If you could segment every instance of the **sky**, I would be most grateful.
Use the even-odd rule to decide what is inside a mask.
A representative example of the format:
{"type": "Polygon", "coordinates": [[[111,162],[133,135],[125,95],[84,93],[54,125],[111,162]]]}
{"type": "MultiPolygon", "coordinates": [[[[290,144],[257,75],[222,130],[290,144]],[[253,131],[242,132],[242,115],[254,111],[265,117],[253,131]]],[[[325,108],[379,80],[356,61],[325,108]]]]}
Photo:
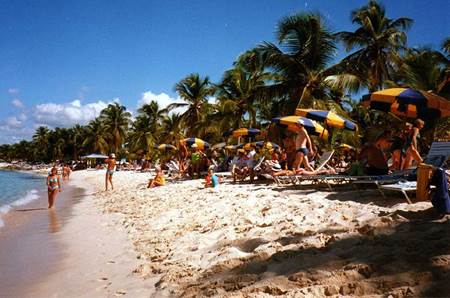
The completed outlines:
{"type": "MultiPolygon", "coordinates": [[[[23,139],[29,140],[38,126],[43,125],[50,127],[69,127],[77,123],[86,124],[110,103],[116,101],[124,105],[134,114],[140,105],[156,99],[162,107],[179,100],[173,86],[192,72],[208,77],[214,82],[219,82],[224,71],[231,68],[233,62],[240,54],[264,41],[275,42],[276,25],[282,17],[305,11],[321,12],[330,28],[335,31],[355,31],[350,19],[350,11],[368,3],[360,0],[162,0],[105,1],[89,0],[42,1],[0,0],[0,143],[13,143],[23,139]]],[[[408,45],[413,46],[427,45],[437,49],[444,38],[450,36],[450,0],[383,0],[389,18],[411,17],[415,22],[408,34],[408,45]]],[[[345,53],[340,51],[335,59],[344,57],[345,53]]]]}

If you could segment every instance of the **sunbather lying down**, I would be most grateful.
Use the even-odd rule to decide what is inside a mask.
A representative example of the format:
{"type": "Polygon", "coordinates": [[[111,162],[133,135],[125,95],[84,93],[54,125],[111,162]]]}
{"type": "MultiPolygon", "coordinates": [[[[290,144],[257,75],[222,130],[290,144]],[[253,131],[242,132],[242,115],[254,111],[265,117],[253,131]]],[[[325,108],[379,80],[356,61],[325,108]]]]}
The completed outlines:
{"type": "Polygon", "coordinates": [[[315,175],[319,175],[336,174],[336,170],[334,169],[330,169],[314,170],[310,171],[302,168],[300,168],[296,170],[283,170],[277,171],[273,173],[273,176],[277,176],[296,175],[306,175],[310,176],[315,175]]]}

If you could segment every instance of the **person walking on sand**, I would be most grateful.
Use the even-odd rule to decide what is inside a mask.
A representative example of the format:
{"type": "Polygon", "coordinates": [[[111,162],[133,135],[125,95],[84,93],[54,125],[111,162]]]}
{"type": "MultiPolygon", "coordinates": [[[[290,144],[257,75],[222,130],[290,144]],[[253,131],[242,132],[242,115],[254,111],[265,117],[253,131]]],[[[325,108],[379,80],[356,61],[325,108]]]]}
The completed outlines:
{"type": "Polygon", "coordinates": [[[53,167],[50,173],[47,178],[46,182],[48,189],[48,207],[49,209],[53,208],[57,193],[62,191],[60,180],[58,173],[57,167],[53,167]]]}
{"type": "Polygon", "coordinates": [[[105,191],[108,191],[108,181],[111,185],[111,189],[113,190],[114,189],[112,179],[116,166],[115,154],[113,153],[111,154],[110,154],[109,158],[105,160],[106,165],[107,163],[107,168],[105,178],[105,191]]]}
{"type": "Polygon", "coordinates": [[[293,169],[295,170],[299,169],[303,163],[305,169],[308,171],[313,171],[313,170],[309,163],[307,155],[310,153],[313,153],[312,147],[312,143],[307,131],[304,127],[304,122],[300,119],[297,123],[300,129],[295,139],[296,153],[295,162],[294,160],[293,169]]]}

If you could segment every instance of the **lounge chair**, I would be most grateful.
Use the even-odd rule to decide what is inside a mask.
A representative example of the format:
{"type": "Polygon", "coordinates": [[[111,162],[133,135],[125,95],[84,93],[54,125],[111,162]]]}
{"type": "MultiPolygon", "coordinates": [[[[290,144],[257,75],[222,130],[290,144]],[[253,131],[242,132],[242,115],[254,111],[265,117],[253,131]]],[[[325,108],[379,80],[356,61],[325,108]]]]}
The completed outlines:
{"type": "MultiPolygon", "coordinates": [[[[320,183],[321,179],[327,175],[291,175],[273,176],[273,174],[271,179],[277,182],[278,185],[289,184],[299,184],[302,182],[308,181],[314,183],[320,183]]],[[[322,170],[322,169],[326,168],[334,153],[334,149],[333,151],[328,151],[323,153],[316,165],[314,169],[316,171],[322,170]]],[[[269,179],[268,174],[263,176],[269,179]]]]}
{"type": "MultiPolygon", "coordinates": [[[[416,169],[413,170],[408,170],[397,172],[391,175],[375,176],[366,176],[354,177],[353,184],[366,184],[368,183],[375,184],[381,195],[386,198],[384,190],[388,190],[401,192],[409,203],[412,203],[406,192],[417,190],[417,181],[407,181],[407,176],[416,174],[416,169]]],[[[447,161],[450,156],[450,142],[433,142],[427,155],[424,160],[424,163],[436,167],[440,167],[447,161]]]]}

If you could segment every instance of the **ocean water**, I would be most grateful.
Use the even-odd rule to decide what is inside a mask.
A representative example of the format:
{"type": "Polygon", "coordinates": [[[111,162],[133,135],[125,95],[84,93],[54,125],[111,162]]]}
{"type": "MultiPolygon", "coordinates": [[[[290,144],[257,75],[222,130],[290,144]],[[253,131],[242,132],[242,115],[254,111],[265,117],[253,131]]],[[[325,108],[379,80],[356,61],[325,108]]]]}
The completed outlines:
{"type": "Polygon", "coordinates": [[[0,170],[0,227],[3,226],[2,216],[7,213],[12,209],[30,202],[39,198],[39,192],[45,189],[45,178],[34,174],[10,171],[4,171],[0,170]]]}

